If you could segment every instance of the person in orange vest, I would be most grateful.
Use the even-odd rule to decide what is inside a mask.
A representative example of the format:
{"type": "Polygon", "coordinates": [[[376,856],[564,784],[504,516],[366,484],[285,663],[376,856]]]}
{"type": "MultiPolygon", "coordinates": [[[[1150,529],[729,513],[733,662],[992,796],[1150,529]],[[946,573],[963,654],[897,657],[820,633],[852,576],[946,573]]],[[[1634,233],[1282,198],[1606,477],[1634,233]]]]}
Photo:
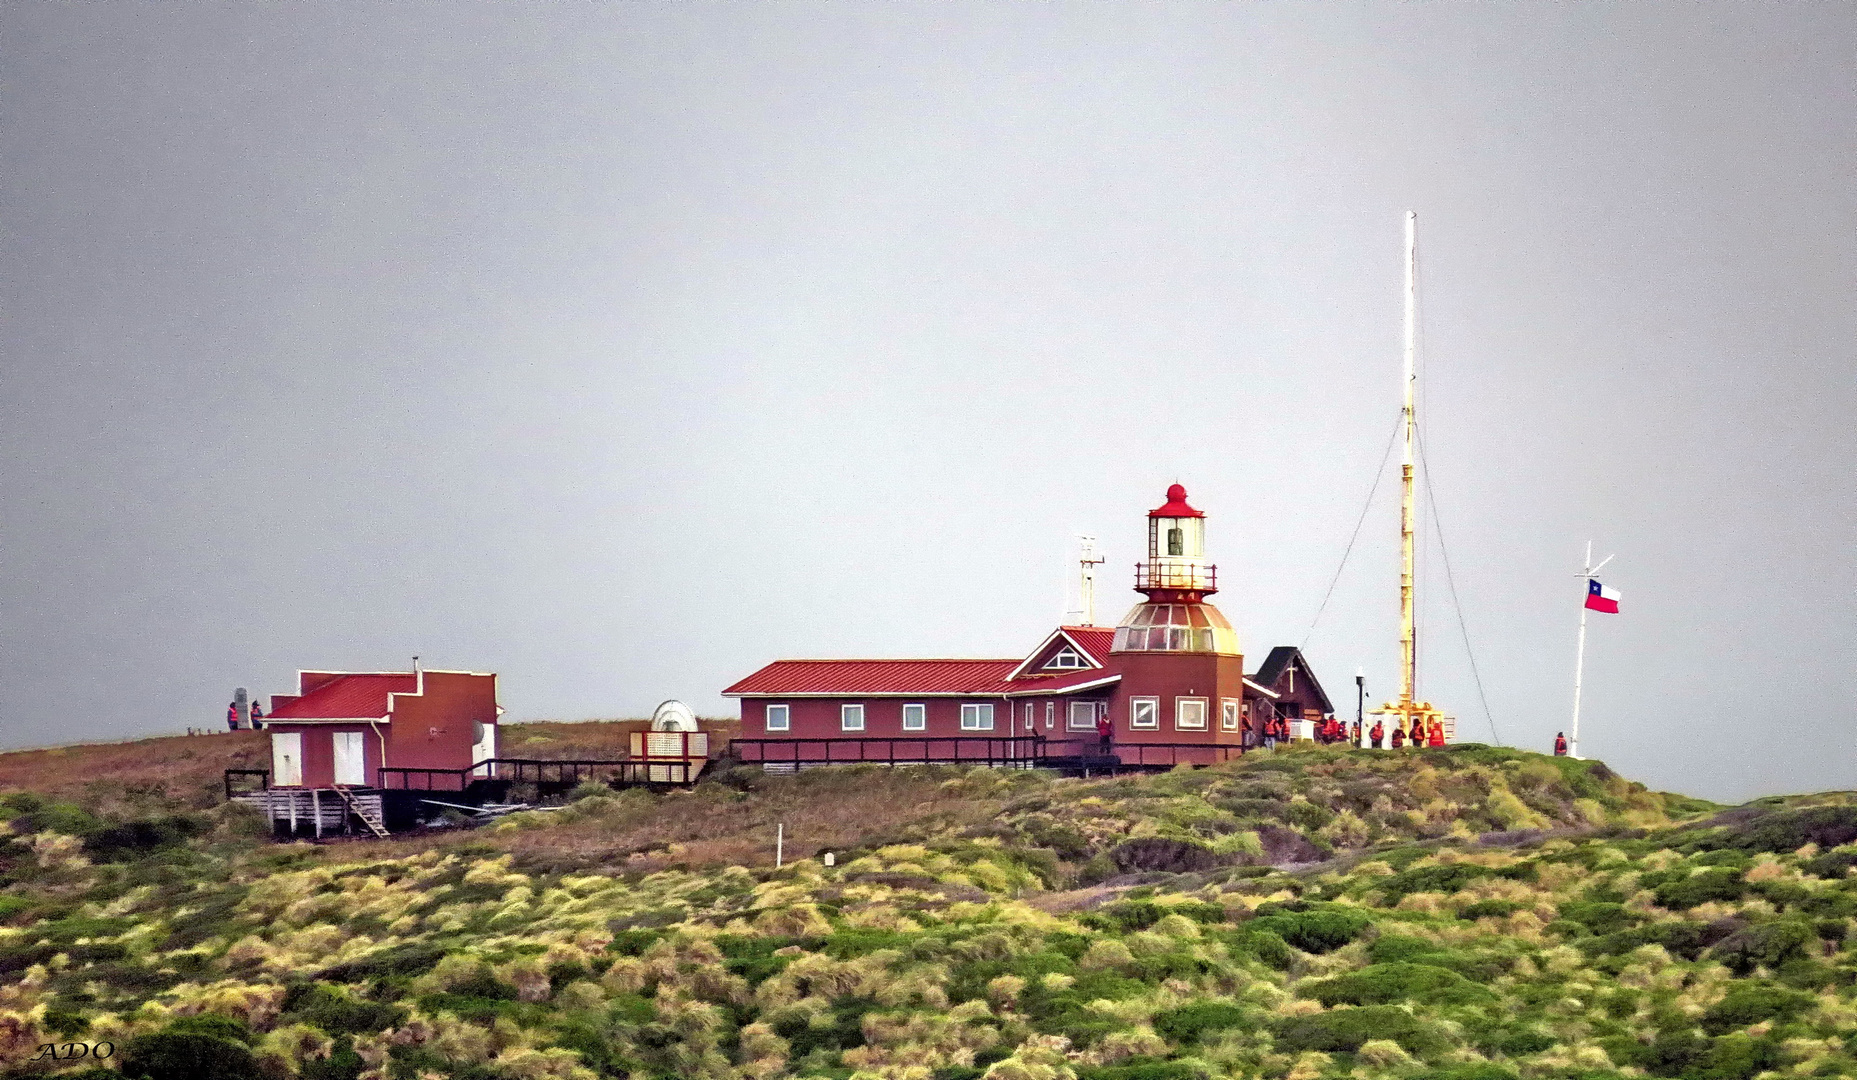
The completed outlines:
{"type": "Polygon", "coordinates": [[[1554,747],[1553,751],[1555,756],[1567,756],[1569,748],[1568,742],[1563,732],[1558,732],[1554,743],[1554,747]]]}
{"type": "Polygon", "coordinates": [[[1433,747],[1445,747],[1445,735],[1441,720],[1434,718],[1430,724],[1429,745],[1433,747]]]}
{"type": "Polygon", "coordinates": [[[1358,747],[1361,742],[1361,725],[1358,720],[1349,724],[1349,741],[1351,745],[1358,747]]]}
{"type": "Polygon", "coordinates": [[[239,728],[238,723],[238,716],[236,702],[228,704],[227,717],[228,730],[236,732],[239,728]]]}
{"type": "Polygon", "coordinates": [[[1393,728],[1391,734],[1391,747],[1395,749],[1403,748],[1406,740],[1405,731],[1403,723],[1396,723],[1393,728]]]}
{"type": "Polygon", "coordinates": [[[1385,733],[1383,721],[1377,719],[1370,732],[1371,747],[1376,749],[1383,748],[1384,737],[1385,733]]]}
{"type": "Polygon", "coordinates": [[[261,730],[263,727],[263,720],[264,716],[261,704],[255,700],[251,702],[250,713],[250,722],[252,730],[261,730]]]}

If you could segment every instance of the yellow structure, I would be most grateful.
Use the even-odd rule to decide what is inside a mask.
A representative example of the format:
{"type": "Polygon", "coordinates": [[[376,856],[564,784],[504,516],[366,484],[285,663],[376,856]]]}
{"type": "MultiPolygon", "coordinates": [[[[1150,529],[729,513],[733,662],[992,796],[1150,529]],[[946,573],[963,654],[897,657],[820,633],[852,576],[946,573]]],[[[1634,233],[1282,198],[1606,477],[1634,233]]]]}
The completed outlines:
{"type": "Polygon", "coordinates": [[[1400,589],[1401,621],[1401,662],[1399,696],[1372,713],[1390,721],[1389,728],[1397,727],[1410,739],[1414,731],[1427,731],[1434,721],[1451,729],[1441,711],[1428,702],[1416,701],[1416,641],[1414,599],[1415,474],[1416,302],[1416,213],[1409,211],[1406,217],[1406,268],[1403,424],[1404,448],[1402,466],[1401,537],[1402,567],[1400,589]]]}

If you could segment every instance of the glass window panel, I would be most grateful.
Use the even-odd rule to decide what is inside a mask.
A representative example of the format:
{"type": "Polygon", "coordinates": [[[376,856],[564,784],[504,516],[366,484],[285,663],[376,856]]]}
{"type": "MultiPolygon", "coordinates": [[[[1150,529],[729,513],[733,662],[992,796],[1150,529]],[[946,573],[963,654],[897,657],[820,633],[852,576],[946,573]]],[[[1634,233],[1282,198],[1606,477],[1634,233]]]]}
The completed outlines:
{"type": "Polygon", "coordinates": [[[902,730],[907,731],[923,731],[926,727],[926,706],[922,704],[904,704],[902,715],[902,730]]]}
{"type": "Polygon", "coordinates": [[[782,704],[769,704],[766,709],[766,730],[770,732],[784,732],[790,730],[790,717],[789,706],[782,704]]]}
{"type": "Polygon", "coordinates": [[[846,704],[841,706],[841,731],[863,731],[865,727],[864,706],[860,704],[846,704]]]}

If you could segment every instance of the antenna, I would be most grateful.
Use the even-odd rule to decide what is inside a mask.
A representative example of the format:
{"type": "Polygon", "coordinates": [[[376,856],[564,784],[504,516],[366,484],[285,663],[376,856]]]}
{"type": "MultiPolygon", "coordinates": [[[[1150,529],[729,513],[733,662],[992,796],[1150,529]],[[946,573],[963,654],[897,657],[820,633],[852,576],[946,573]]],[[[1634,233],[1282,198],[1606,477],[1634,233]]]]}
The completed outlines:
{"type": "Polygon", "coordinates": [[[1080,599],[1083,615],[1082,625],[1095,626],[1094,591],[1094,579],[1095,567],[1105,564],[1106,558],[1095,549],[1096,537],[1080,534],[1078,538],[1080,545],[1079,561],[1080,575],[1080,599]]]}

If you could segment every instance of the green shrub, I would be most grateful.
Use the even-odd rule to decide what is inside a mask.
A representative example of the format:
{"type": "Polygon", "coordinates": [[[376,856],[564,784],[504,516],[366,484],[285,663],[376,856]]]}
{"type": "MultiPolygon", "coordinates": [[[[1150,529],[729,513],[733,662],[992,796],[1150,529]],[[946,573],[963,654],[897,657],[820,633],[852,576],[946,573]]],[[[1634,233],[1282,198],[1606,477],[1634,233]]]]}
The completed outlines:
{"type": "Polygon", "coordinates": [[[1404,1009],[1394,1006],[1375,1005],[1280,1019],[1274,1027],[1278,1049],[1294,1053],[1309,1050],[1327,1052],[1353,1052],[1369,1040],[1390,1039],[1409,1052],[1424,1057],[1435,1056],[1449,1047],[1447,1041],[1404,1009]]]}
{"type": "Polygon", "coordinates": [[[395,1005],[355,999],[342,988],[322,983],[301,983],[292,986],[287,993],[282,1008],[287,1017],[309,1023],[332,1035],[345,1034],[369,1034],[397,1026],[406,1016],[405,1010],[395,1005]]]}
{"type": "Polygon", "coordinates": [[[1703,1030],[1712,1035],[1720,1035],[1769,1020],[1788,1020],[1800,1015],[1811,1008],[1816,1000],[1812,996],[1762,982],[1745,982],[1732,985],[1725,996],[1702,1015],[1701,1024],[1703,1030]]]}
{"type": "Polygon", "coordinates": [[[84,848],[87,854],[99,860],[112,861],[134,858],[180,844],[204,831],[205,825],[201,819],[185,815],[175,815],[163,818],[134,820],[92,831],[85,837],[84,848]]]}
{"type": "Polygon", "coordinates": [[[1727,902],[1739,899],[1747,890],[1742,871],[1731,866],[1707,869],[1657,886],[1655,892],[1657,904],[1673,910],[1684,910],[1709,901],[1727,902]]]}
{"type": "Polygon", "coordinates": [[[1782,1063],[1780,1048],[1773,1040],[1756,1039],[1740,1032],[1715,1039],[1708,1051],[1684,1076],[1702,1080],[1750,1080],[1758,1074],[1778,1067],[1782,1063]]]}
{"type": "Polygon", "coordinates": [[[1077,1070],[1078,1080],[1199,1080],[1204,1075],[1202,1070],[1183,1062],[1163,1061],[1131,1061],[1119,1065],[1101,1066],[1085,1066],[1077,1070]]]}
{"type": "Polygon", "coordinates": [[[1458,918],[1466,920],[1474,920],[1487,917],[1508,917],[1525,906],[1515,901],[1485,900],[1467,906],[1458,912],[1458,918]]]}
{"type": "Polygon", "coordinates": [[[1640,917],[1626,910],[1622,904],[1609,902],[1580,901],[1560,905],[1559,912],[1561,918],[1580,923],[1598,936],[1630,928],[1642,921],[1640,917]]]}
{"type": "Polygon", "coordinates": [[[1153,1019],[1153,1026],[1157,1032],[1172,1043],[1185,1045],[1198,1042],[1206,1032],[1236,1027],[1250,1019],[1255,1012],[1227,1002],[1205,1001],[1196,1002],[1157,1014],[1153,1019]]]}
{"type": "Polygon", "coordinates": [[[448,954],[448,949],[442,945],[429,942],[408,942],[322,969],[314,975],[317,980],[334,983],[348,983],[383,977],[413,977],[429,971],[448,954]]]}
{"type": "Polygon", "coordinates": [[[1246,929],[1255,932],[1269,931],[1290,945],[1309,953],[1323,954],[1350,943],[1372,924],[1372,919],[1364,913],[1340,908],[1333,908],[1281,913],[1271,913],[1276,905],[1266,904],[1259,907],[1260,916],[1246,925],[1246,929]]]}
{"type": "Polygon", "coordinates": [[[1450,1005],[1477,1004],[1496,1000],[1493,993],[1442,967],[1411,963],[1388,963],[1373,965],[1346,975],[1306,982],[1297,990],[1300,995],[1318,1000],[1330,1007],[1340,1004],[1361,1005],[1383,1005],[1411,999],[1433,1004],[1450,1005]]]}
{"type": "Polygon", "coordinates": [[[1818,938],[1813,924],[1797,919],[1786,919],[1747,927],[1736,931],[1711,948],[1710,955],[1724,964],[1738,975],[1749,975],[1757,966],[1775,970],[1793,960],[1806,958],[1809,948],[1818,938]]]}
{"type": "Polygon", "coordinates": [[[1490,876],[1495,872],[1491,868],[1467,863],[1436,864],[1405,870],[1379,881],[1376,886],[1387,898],[1388,905],[1394,905],[1407,894],[1420,892],[1455,893],[1480,878],[1490,876]]]}
{"type": "Polygon", "coordinates": [[[218,1035],[185,1030],[177,1023],[166,1030],[132,1038],[122,1050],[121,1071],[126,1080],[265,1080],[251,1051],[244,1043],[218,1035]]]}

